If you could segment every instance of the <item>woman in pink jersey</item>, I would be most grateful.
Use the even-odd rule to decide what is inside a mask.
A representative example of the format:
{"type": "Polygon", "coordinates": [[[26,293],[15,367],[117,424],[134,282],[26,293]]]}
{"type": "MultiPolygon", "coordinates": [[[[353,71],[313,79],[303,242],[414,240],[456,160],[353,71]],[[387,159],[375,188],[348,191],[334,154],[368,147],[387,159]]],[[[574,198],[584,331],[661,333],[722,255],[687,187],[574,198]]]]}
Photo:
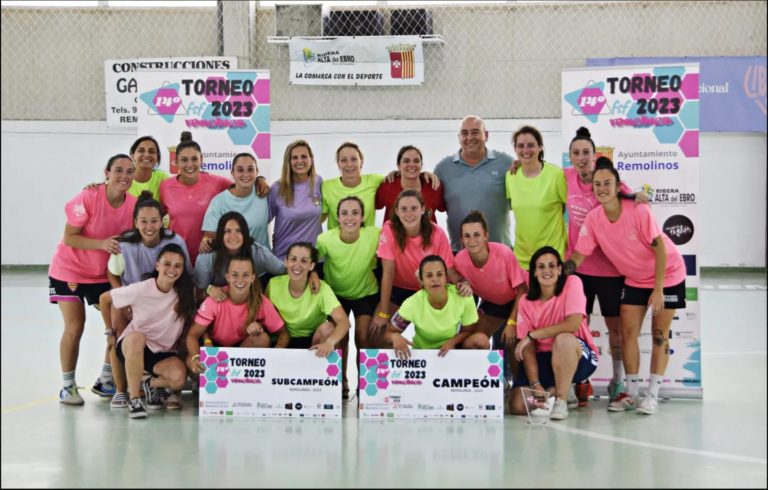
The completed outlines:
{"type": "Polygon", "coordinates": [[[271,346],[270,336],[283,328],[284,322],[271,302],[262,292],[260,284],[253,259],[247,256],[237,256],[230,259],[226,275],[228,286],[225,290],[227,297],[223,302],[219,302],[210,297],[206,298],[199,308],[193,324],[186,336],[187,352],[186,364],[191,373],[198,374],[204,372],[205,366],[199,362],[199,346],[204,333],[211,326],[210,336],[214,346],[231,347],[266,348],[271,346]]]}
{"type": "MultiPolygon", "coordinates": [[[[460,229],[463,248],[455,257],[455,269],[469,284],[474,292],[481,300],[478,310],[479,318],[477,331],[494,340],[494,348],[501,348],[504,339],[510,347],[515,337],[516,311],[514,299],[525,292],[525,274],[518,262],[511,248],[503,244],[488,241],[488,226],[482,211],[472,211],[462,220],[460,229]]],[[[505,366],[508,371],[514,368],[506,361],[505,366]]],[[[505,353],[505,359],[510,361],[510,356],[505,353]]]]}
{"type": "MultiPolygon", "coordinates": [[[[133,313],[131,321],[118,340],[116,348],[118,359],[125,364],[130,399],[129,418],[147,418],[146,409],[162,409],[164,405],[160,397],[160,389],[180,390],[188,376],[183,362],[176,352],[175,347],[183,331],[191,322],[195,313],[194,286],[190,275],[185,266],[186,258],[183,248],[174,242],[163,247],[158,255],[154,271],[148,279],[106,292],[100,296],[100,305],[103,312],[109,312],[112,306],[119,309],[130,305],[133,313]],[[142,386],[146,396],[146,405],[141,401],[140,394],[142,386]],[[151,374],[142,382],[142,376],[145,371],[151,374]]],[[[111,329],[111,316],[107,313],[103,313],[105,324],[111,329]]]]}
{"type": "MultiPolygon", "coordinates": [[[[613,376],[607,387],[609,401],[613,401],[624,389],[624,372],[621,351],[621,334],[619,326],[619,315],[620,295],[623,284],[623,277],[611,262],[605,256],[599,247],[579,266],[576,272],[582,281],[587,299],[587,320],[591,317],[596,296],[600,304],[600,310],[609,333],[609,344],[613,365],[613,376]]],[[[566,257],[570,256],[575,249],[579,231],[589,211],[600,206],[592,189],[592,176],[595,168],[596,148],[588,129],[580,127],[570,144],[569,155],[572,166],[564,170],[568,192],[566,207],[568,212],[568,242],[566,257]]],[[[593,389],[588,382],[576,387],[580,406],[585,406],[593,389]]],[[[636,202],[647,202],[647,195],[641,192],[636,194],[636,202]]],[[[628,194],[632,191],[622,183],[622,192],[628,194]]]]}
{"type": "Polygon", "coordinates": [[[669,238],[661,232],[648,206],[637,203],[621,193],[619,175],[609,158],[599,157],[593,176],[593,189],[600,206],[589,212],[581,228],[577,245],[571,259],[576,267],[599,246],[605,255],[625,278],[621,299],[620,315],[623,361],[626,374],[627,389],[608,405],[610,411],[624,411],[636,408],[642,413],[651,414],[656,413],[658,396],[669,356],[668,334],[676,308],[685,308],[685,266],[681,255],[669,238]],[[652,313],[652,334],[653,342],[650,371],[650,383],[648,393],[636,404],[640,380],[639,374],[640,360],[638,338],[645,314],[650,306],[652,313]]]}
{"type": "Polygon", "coordinates": [[[379,303],[369,329],[369,344],[375,345],[379,343],[391,316],[404,301],[420,289],[417,273],[421,260],[428,255],[439,255],[447,265],[449,280],[458,287],[463,296],[471,295],[472,291],[466,281],[459,282],[461,278],[455,271],[453,254],[446,233],[438,226],[431,221],[420,192],[412,189],[402,191],[394,204],[395,212],[391,220],[385,223],[382,229],[377,254],[382,262],[382,274],[379,303]]]}
{"type": "Polygon", "coordinates": [[[202,154],[200,145],[193,140],[190,132],[184,131],[181,136],[181,140],[176,149],[176,163],[180,173],[174,178],[165,179],[160,186],[160,201],[167,211],[170,219],[169,229],[184,237],[193,266],[195,264],[203,234],[202,227],[204,215],[212,198],[228,188],[232,183],[228,178],[201,172],[202,154]]]}
{"type": "MultiPolygon", "coordinates": [[[[132,160],[128,155],[118,154],[109,159],[105,172],[107,183],[81,192],[65,204],[66,222],[63,239],[58,246],[49,268],[49,302],[58,304],[64,321],[64,330],[60,343],[60,358],[64,384],[59,396],[60,403],[81,406],[84,402],[78,391],[75,379],[75,370],[79,353],[79,345],[85,324],[85,300],[91,305],[97,304],[99,296],[110,288],[107,276],[107,264],[110,254],[118,253],[120,249],[116,236],[131,225],[136,198],[126,193],[133,182],[135,168],[132,160]]],[[[114,386],[109,363],[109,348],[106,349],[103,372],[94,386],[99,395],[111,397],[114,393],[114,386]]]]}
{"type": "Polygon", "coordinates": [[[537,250],[531,257],[529,273],[529,289],[526,295],[519,298],[516,334],[519,340],[515,349],[515,358],[523,363],[524,369],[520,369],[515,379],[510,408],[511,412],[523,416],[526,412],[521,388],[528,386],[534,389],[550,391],[556,398],[551,415],[551,419],[560,420],[568,417],[567,395],[572,383],[586,380],[597,368],[598,356],[586,319],[585,305],[586,301],[581,280],[575,275],[565,276],[563,268],[563,263],[558,251],[552,247],[546,246],[537,250]]]}

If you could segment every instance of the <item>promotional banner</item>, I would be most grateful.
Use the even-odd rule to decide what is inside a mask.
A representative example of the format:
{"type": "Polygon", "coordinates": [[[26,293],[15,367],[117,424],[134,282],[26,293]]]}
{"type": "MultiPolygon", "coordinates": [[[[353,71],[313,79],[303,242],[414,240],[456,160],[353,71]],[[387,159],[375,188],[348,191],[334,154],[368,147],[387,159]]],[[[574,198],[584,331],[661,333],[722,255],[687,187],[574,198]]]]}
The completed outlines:
{"type": "Polygon", "coordinates": [[[138,84],[134,72],[152,70],[178,70],[189,71],[212,70],[228,70],[237,68],[237,59],[233,57],[192,57],[190,58],[163,58],[116,60],[105,60],[104,68],[105,72],[106,121],[108,127],[136,128],[138,120],[138,102],[137,98],[138,84]]]}
{"type": "Polygon", "coordinates": [[[229,176],[232,168],[232,158],[240,152],[248,152],[256,156],[259,173],[270,181],[271,136],[270,131],[270,80],[268,71],[244,70],[215,72],[136,72],[139,94],[138,116],[138,135],[153,135],[169,154],[161,159],[161,166],[172,174],[178,174],[175,164],[175,149],[183,131],[190,131],[194,140],[201,145],[203,160],[201,169],[206,172],[229,176]]]}
{"type": "MultiPolygon", "coordinates": [[[[579,127],[584,126],[590,131],[598,153],[611,158],[624,183],[634,190],[643,190],[648,194],[652,211],[662,231],[669,236],[683,256],[686,266],[686,308],[677,310],[670,331],[670,355],[660,396],[702,398],[700,322],[698,296],[699,276],[697,260],[699,219],[697,201],[699,182],[699,66],[693,63],[670,65],[615,66],[600,68],[564,69],[562,76],[562,133],[565,150],[579,127]]],[[[590,326],[601,356],[599,365],[591,380],[598,393],[603,393],[612,376],[611,359],[608,346],[608,333],[601,315],[593,313],[590,326]]],[[[651,349],[651,315],[650,311],[644,321],[639,339],[641,354],[640,373],[648,383],[651,349]]],[[[563,151],[563,167],[570,166],[568,152],[563,151]]],[[[599,311],[597,300],[594,308],[599,311]]]]}
{"type": "Polygon", "coordinates": [[[334,352],[326,358],[317,357],[313,352],[303,349],[274,349],[205,347],[200,349],[200,362],[206,366],[206,371],[199,376],[199,416],[204,417],[293,417],[316,418],[341,418],[341,409],[342,362],[339,350],[334,352]]]}
{"type": "Polygon", "coordinates": [[[412,349],[410,360],[399,360],[392,349],[365,349],[360,351],[359,414],[360,418],[441,418],[494,419],[503,418],[503,351],[451,350],[445,357],[438,357],[438,350],[412,349]]]}
{"type": "Polygon", "coordinates": [[[421,38],[417,36],[372,36],[370,37],[342,37],[326,40],[293,38],[289,41],[290,67],[289,83],[308,85],[420,85],[424,83],[424,61],[421,38]]]}
{"type": "Polygon", "coordinates": [[[678,63],[700,63],[699,93],[700,97],[700,130],[704,132],[726,131],[737,132],[766,132],[766,70],[767,58],[763,56],[735,57],[721,56],[717,57],[648,57],[634,58],[609,58],[587,59],[586,66],[639,65],[648,65],[678,63]]]}

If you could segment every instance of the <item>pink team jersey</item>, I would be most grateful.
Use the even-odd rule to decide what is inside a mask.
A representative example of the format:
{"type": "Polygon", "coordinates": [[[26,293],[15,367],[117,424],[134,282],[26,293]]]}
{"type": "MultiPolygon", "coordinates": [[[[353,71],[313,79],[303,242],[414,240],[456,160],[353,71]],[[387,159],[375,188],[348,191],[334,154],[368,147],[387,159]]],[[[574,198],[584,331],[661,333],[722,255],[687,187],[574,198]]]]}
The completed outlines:
{"type": "Polygon", "coordinates": [[[446,233],[438,226],[433,224],[433,231],[431,237],[431,245],[424,251],[421,236],[407,237],[405,250],[401,251],[398,245],[390,222],[386,222],[382,228],[377,253],[381,259],[395,261],[395,273],[393,285],[407,290],[419,290],[420,286],[417,276],[419,265],[422,259],[428,255],[438,255],[444,260],[448,269],[454,268],[454,258],[446,233]]]}
{"type": "MultiPolygon", "coordinates": [[[[211,336],[216,346],[229,347],[238,346],[246,337],[246,320],[248,312],[248,307],[247,303],[236,305],[228,298],[220,304],[209,297],[203,301],[194,320],[197,324],[207,327],[213,322],[211,336]]],[[[284,323],[274,306],[266,296],[262,294],[260,309],[255,318],[269,333],[275,333],[283,327],[284,323]]]]}
{"type": "MultiPolygon", "coordinates": [[[[559,296],[554,296],[546,301],[537,300],[531,301],[525,295],[519,299],[518,320],[516,331],[518,339],[522,339],[531,331],[551,326],[564,321],[566,317],[572,314],[581,314],[581,320],[578,330],[573,334],[584,341],[598,357],[598,352],[593,341],[587,322],[586,313],[586,298],[581,280],[578,276],[572,275],[567,277],[563,290],[559,296]]],[[[536,339],[536,352],[551,352],[554,337],[543,339],[536,339]]]]}
{"type": "MultiPolygon", "coordinates": [[[[599,205],[592,188],[592,183],[583,183],[576,168],[570,167],[564,170],[568,193],[566,205],[568,213],[568,245],[566,257],[570,256],[575,249],[579,231],[588,213],[599,205]]],[[[593,253],[584,260],[577,270],[581,274],[603,277],[617,277],[621,275],[614,265],[609,261],[600,248],[596,248],[593,253]]],[[[620,190],[626,193],[631,193],[630,189],[622,183],[620,190]]]]}
{"type": "Polygon", "coordinates": [[[455,266],[458,273],[468,281],[474,293],[484,300],[500,305],[505,304],[515,299],[517,287],[525,282],[525,274],[518,262],[511,248],[501,243],[488,242],[489,256],[486,264],[479,269],[473,264],[469,252],[464,248],[455,256],[455,266]]]}
{"type": "Polygon", "coordinates": [[[141,332],[146,338],[146,345],[153,353],[175,351],[174,346],[183,331],[183,320],[176,315],[175,308],[179,298],[173,289],[166,293],[160,291],[157,287],[155,278],[151,278],[137,283],[111,290],[113,305],[117,308],[131,306],[133,314],[132,320],[118,340],[122,340],[127,335],[132,332],[141,332]]]}
{"type": "MultiPolygon", "coordinates": [[[[81,230],[81,236],[94,239],[103,239],[117,235],[132,227],[132,216],[136,203],[136,198],[126,193],[124,203],[116,208],[112,207],[107,199],[106,185],[101,185],[94,189],[83,191],[65,204],[66,223],[81,230]]],[[[64,244],[62,238],[50,263],[49,276],[60,281],[89,284],[107,282],[107,265],[110,256],[106,251],[99,249],[86,250],[74,248],[64,244]]]]}
{"type": "Polygon", "coordinates": [[[205,213],[213,197],[225,190],[231,185],[232,181],[222,176],[200,173],[198,182],[192,185],[185,185],[176,178],[168,178],[160,184],[160,200],[166,208],[170,218],[170,229],[183,237],[187,246],[191,261],[194,265],[199,251],[199,246],[203,236],[202,225],[205,213]]]}
{"type": "Polygon", "coordinates": [[[581,229],[576,251],[584,255],[590,255],[598,245],[625,278],[626,285],[641,288],[653,288],[655,275],[655,256],[650,244],[655,237],[662,236],[666,248],[667,256],[666,268],[663,286],[667,287],[677,285],[685,279],[685,264],[677,248],[666,235],[662,233],[652,214],[649,206],[645,204],[637,204],[633,201],[621,199],[621,215],[615,223],[610,222],[601,206],[589,212],[581,229]]]}

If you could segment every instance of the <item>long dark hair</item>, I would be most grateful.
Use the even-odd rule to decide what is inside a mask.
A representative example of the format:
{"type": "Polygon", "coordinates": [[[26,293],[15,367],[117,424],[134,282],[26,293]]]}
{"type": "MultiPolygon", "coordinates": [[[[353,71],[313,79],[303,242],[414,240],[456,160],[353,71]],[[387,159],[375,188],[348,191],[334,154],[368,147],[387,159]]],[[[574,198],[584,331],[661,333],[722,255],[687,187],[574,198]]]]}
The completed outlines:
{"type": "MultiPolygon", "coordinates": [[[[132,228],[121,233],[117,240],[121,242],[130,243],[138,243],[142,241],[141,234],[136,226],[136,222],[140,210],[147,207],[157,209],[161,219],[165,213],[163,206],[156,200],[155,200],[151,191],[145,190],[138,196],[137,202],[134,208],[132,224],[132,228]]],[[[161,240],[174,237],[176,233],[166,228],[163,223],[161,230],[161,240]]]]}
{"type": "Polygon", "coordinates": [[[596,147],[594,141],[592,140],[590,131],[586,127],[581,127],[577,129],[576,134],[569,144],[569,151],[574,142],[581,140],[586,141],[591,145],[593,152],[596,152],[596,147]]]}
{"type": "Polygon", "coordinates": [[[620,190],[620,186],[621,182],[620,177],[618,172],[615,168],[612,161],[608,158],[604,156],[600,156],[596,161],[595,168],[593,175],[594,180],[594,174],[599,170],[607,170],[611,172],[614,176],[616,180],[617,193],[617,197],[630,200],[634,200],[636,197],[636,193],[625,193],[620,190]]]}
{"type": "MultiPolygon", "coordinates": [[[[196,301],[194,293],[194,285],[189,272],[186,267],[186,256],[180,245],[173,243],[169,243],[164,246],[158,255],[157,262],[159,262],[166,253],[175,253],[182,257],[184,268],[182,273],[172,286],[177,295],[178,301],[174,308],[176,314],[176,318],[183,320],[185,326],[191,324],[197,312],[196,301]]],[[[158,279],[159,273],[156,268],[144,277],[149,278],[158,279]]]]}
{"type": "Polygon", "coordinates": [[[558,265],[561,269],[561,273],[557,281],[555,289],[555,296],[559,296],[562,292],[567,278],[563,265],[562,259],[558,251],[554,248],[550,246],[545,246],[538,249],[531,257],[529,265],[529,287],[526,298],[531,301],[539,300],[542,292],[538,279],[535,277],[536,263],[539,258],[546,254],[551,254],[555,256],[558,265]]]}
{"type": "Polygon", "coordinates": [[[396,212],[400,201],[404,198],[411,197],[416,198],[425,211],[420,218],[420,235],[422,239],[422,246],[425,251],[431,244],[431,238],[434,228],[425,207],[425,203],[420,191],[413,189],[406,189],[401,192],[396,199],[392,208],[390,219],[391,226],[393,230],[397,244],[401,251],[405,250],[407,235],[406,231],[396,212]]]}
{"type": "Polygon", "coordinates": [[[250,323],[254,321],[260,310],[262,302],[262,291],[255,264],[252,257],[237,256],[230,258],[228,267],[235,262],[246,262],[251,264],[252,272],[255,276],[253,281],[250,286],[247,300],[248,312],[243,328],[245,330],[250,323]]]}
{"type": "Polygon", "coordinates": [[[514,146],[516,146],[517,139],[520,135],[524,134],[528,134],[532,135],[537,142],[540,148],[540,152],[538,156],[538,161],[544,163],[544,157],[543,138],[539,130],[532,126],[526,125],[518,129],[513,135],[512,141],[514,146]]]}
{"type": "MultiPolygon", "coordinates": [[[[214,262],[213,267],[214,275],[217,271],[226,270],[230,259],[235,257],[252,258],[252,252],[253,238],[250,236],[248,224],[242,214],[234,211],[230,211],[222,215],[218,222],[216,234],[212,244],[212,253],[214,253],[214,262]],[[224,234],[226,223],[232,219],[237,222],[243,236],[243,245],[234,255],[230,255],[224,243],[224,234]]],[[[255,267],[253,272],[257,273],[255,267]]]]}

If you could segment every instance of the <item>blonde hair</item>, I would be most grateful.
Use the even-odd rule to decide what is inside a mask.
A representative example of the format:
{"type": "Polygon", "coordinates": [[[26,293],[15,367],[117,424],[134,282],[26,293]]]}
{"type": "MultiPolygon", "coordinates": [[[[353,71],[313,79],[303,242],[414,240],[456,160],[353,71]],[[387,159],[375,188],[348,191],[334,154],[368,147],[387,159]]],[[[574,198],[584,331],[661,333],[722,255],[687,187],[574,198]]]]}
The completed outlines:
{"type": "Polygon", "coordinates": [[[293,183],[293,173],[291,167],[291,156],[292,152],[295,148],[302,147],[306,147],[312,161],[312,165],[308,172],[309,178],[309,192],[313,194],[315,186],[316,172],[314,162],[314,156],[311,148],[307,141],[303,140],[297,140],[292,142],[287,146],[284,154],[283,163],[279,185],[278,193],[287,206],[292,206],[294,198],[293,183]]]}

